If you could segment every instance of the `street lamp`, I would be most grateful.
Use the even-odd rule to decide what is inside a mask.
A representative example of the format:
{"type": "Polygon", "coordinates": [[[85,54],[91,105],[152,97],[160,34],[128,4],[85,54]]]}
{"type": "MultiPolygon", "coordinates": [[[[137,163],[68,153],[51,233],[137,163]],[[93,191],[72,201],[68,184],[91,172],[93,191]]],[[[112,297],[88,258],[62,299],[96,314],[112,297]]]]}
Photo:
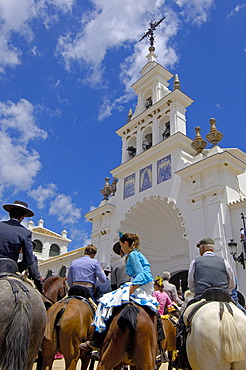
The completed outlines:
{"type": "Polygon", "coordinates": [[[230,240],[229,244],[228,242],[229,252],[232,256],[235,261],[241,263],[243,265],[243,269],[245,269],[245,266],[244,255],[242,251],[239,256],[236,256],[237,252],[237,243],[233,240],[235,239],[230,239],[230,240]]]}

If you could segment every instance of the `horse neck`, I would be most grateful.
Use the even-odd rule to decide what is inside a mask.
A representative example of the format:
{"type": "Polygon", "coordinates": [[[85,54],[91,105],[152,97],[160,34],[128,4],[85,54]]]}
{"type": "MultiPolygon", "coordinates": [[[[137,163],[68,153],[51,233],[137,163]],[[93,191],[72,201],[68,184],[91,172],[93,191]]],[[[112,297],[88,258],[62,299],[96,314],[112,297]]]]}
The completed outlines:
{"type": "Polygon", "coordinates": [[[62,286],[60,279],[55,279],[54,281],[50,283],[47,287],[44,287],[44,293],[46,297],[47,297],[54,302],[56,302],[58,301],[58,297],[60,289],[61,289],[61,284],[62,286]]]}

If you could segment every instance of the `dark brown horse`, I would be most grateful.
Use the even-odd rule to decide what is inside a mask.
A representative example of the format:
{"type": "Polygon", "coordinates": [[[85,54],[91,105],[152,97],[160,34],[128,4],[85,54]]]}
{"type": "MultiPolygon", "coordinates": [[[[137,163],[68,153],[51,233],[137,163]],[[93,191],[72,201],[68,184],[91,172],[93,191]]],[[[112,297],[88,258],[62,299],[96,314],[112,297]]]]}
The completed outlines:
{"type": "Polygon", "coordinates": [[[65,297],[67,293],[67,290],[66,277],[52,276],[43,281],[43,299],[46,307],[49,308],[51,305],[65,297]]]}
{"type": "Polygon", "coordinates": [[[150,310],[146,311],[143,307],[131,303],[115,308],[115,313],[104,341],[101,349],[99,363],[97,369],[100,370],[109,370],[114,368],[121,364],[131,365],[137,370],[143,370],[145,369],[154,370],[155,366],[155,361],[157,350],[157,340],[156,315],[150,310]]]}
{"type": "Polygon", "coordinates": [[[43,369],[48,370],[52,369],[55,354],[58,352],[63,353],[67,370],[75,370],[77,362],[81,358],[81,369],[86,370],[90,359],[87,353],[80,353],[79,344],[86,341],[91,338],[93,332],[93,328],[91,325],[93,319],[94,313],[89,304],[82,300],[72,297],[66,297],[49,308],[47,312],[47,323],[44,338],[42,345],[43,361],[43,369]]]}

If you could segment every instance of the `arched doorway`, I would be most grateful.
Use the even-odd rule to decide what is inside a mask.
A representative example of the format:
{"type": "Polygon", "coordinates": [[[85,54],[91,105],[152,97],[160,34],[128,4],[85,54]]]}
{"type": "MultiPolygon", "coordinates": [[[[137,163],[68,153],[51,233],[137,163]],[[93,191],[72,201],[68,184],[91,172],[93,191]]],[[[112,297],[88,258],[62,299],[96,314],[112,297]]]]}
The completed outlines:
{"type": "Polygon", "coordinates": [[[178,293],[181,289],[183,295],[188,288],[188,270],[184,270],[184,271],[179,272],[172,275],[170,281],[170,283],[174,284],[176,286],[178,293]]]}
{"type": "Polygon", "coordinates": [[[151,265],[152,274],[155,276],[159,275],[164,271],[180,271],[188,269],[189,263],[189,249],[188,242],[186,238],[186,231],[183,218],[178,208],[175,207],[175,202],[167,198],[162,198],[159,196],[151,196],[149,199],[145,198],[140,202],[138,202],[125,214],[118,231],[125,232],[131,232],[139,235],[141,244],[141,249],[143,253],[147,258],[151,265]]]}

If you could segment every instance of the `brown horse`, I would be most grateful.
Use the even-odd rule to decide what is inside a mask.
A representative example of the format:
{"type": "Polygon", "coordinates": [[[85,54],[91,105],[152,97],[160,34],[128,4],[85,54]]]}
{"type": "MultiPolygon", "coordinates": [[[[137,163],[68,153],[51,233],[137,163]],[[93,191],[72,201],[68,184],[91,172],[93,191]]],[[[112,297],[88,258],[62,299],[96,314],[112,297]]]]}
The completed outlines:
{"type": "Polygon", "coordinates": [[[169,363],[168,366],[168,370],[172,370],[173,366],[172,367],[174,351],[176,351],[176,328],[178,320],[179,315],[179,311],[177,307],[175,310],[173,306],[173,311],[166,315],[162,316],[162,321],[163,329],[165,334],[165,338],[163,341],[163,346],[162,344],[163,351],[168,352],[169,363]]]}
{"type": "MultiPolygon", "coordinates": [[[[66,278],[62,277],[55,276],[51,276],[43,281],[43,290],[42,297],[46,310],[59,300],[66,296],[68,291],[66,282],[66,278]]],[[[41,350],[40,352],[39,350],[38,357],[36,360],[36,370],[41,370],[43,366],[43,358],[41,350]]]]}
{"type": "Polygon", "coordinates": [[[141,306],[129,302],[128,304],[115,308],[115,312],[102,346],[100,353],[99,363],[97,369],[100,370],[109,370],[114,368],[121,364],[131,365],[137,370],[141,370],[145,369],[154,370],[155,366],[155,361],[157,350],[157,340],[156,317],[155,313],[150,310],[146,310],[141,306]]]}
{"type": "Polygon", "coordinates": [[[67,290],[66,277],[52,276],[43,281],[43,298],[45,306],[48,308],[53,304],[61,299],[66,296],[67,292],[67,290]]]}
{"type": "Polygon", "coordinates": [[[86,370],[90,359],[87,353],[80,354],[79,344],[91,338],[94,329],[91,325],[93,319],[94,313],[89,304],[86,300],[82,300],[72,297],[66,297],[49,308],[47,312],[47,323],[44,338],[42,345],[43,361],[43,369],[47,370],[52,369],[55,354],[58,352],[63,353],[67,370],[72,370],[76,369],[76,365],[79,358],[81,358],[81,369],[86,370]]]}

